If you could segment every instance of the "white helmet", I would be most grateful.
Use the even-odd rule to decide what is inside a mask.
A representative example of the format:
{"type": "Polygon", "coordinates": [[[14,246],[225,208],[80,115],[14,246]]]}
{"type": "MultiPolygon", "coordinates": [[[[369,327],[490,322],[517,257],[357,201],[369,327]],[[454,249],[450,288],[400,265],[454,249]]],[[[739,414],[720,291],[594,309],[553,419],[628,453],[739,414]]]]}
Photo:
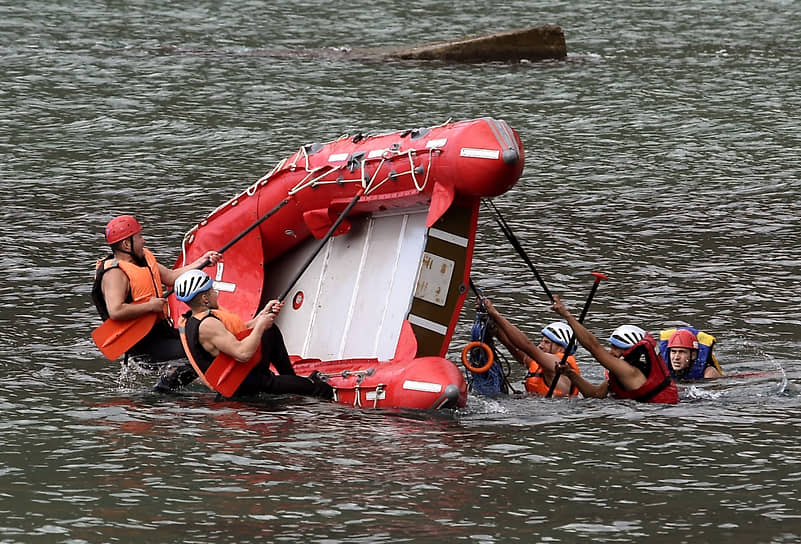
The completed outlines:
{"type": "MultiPolygon", "coordinates": [[[[573,331],[571,327],[564,323],[560,322],[555,322],[546,326],[541,332],[543,336],[567,349],[568,345],[569,345],[571,336],[573,336],[573,331]]],[[[570,353],[571,354],[575,353],[576,349],[575,342],[570,353]]]]}
{"type": "Polygon", "coordinates": [[[207,273],[197,269],[192,269],[181,274],[175,282],[174,287],[176,297],[183,302],[187,302],[191,300],[198,294],[206,291],[212,288],[213,282],[207,273]]]}
{"type": "Polygon", "coordinates": [[[646,331],[634,325],[622,325],[615,329],[609,339],[609,341],[612,345],[622,349],[628,349],[634,346],[638,342],[643,339],[646,334],[646,331]]]}

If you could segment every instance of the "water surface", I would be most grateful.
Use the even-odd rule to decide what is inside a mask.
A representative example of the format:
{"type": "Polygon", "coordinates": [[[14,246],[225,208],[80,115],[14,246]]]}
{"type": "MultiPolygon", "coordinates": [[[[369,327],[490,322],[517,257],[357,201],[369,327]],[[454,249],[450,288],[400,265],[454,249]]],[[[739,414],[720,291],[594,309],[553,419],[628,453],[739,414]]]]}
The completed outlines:
{"type": "MultiPolygon", "coordinates": [[[[791,1],[745,2],[509,2],[489,9],[482,2],[316,2],[153,3],[23,2],[0,7],[0,238],[2,245],[0,388],[0,540],[7,542],[578,542],[799,542],[799,418],[799,216],[800,6],[791,1]],[[305,143],[332,140],[345,133],[411,128],[488,115],[505,120],[518,130],[526,148],[526,169],[515,189],[495,201],[548,285],[578,312],[598,270],[608,274],[593,302],[586,324],[602,338],[623,321],[653,330],[689,323],[719,337],[718,355],[728,371],[758,374],[683,388],[681,404],[669,407],[600,400],[547,401],[515,395],[504,399],[471,398],[466,409],[451,413],[370,412],[303,399],[265,399],[252,403],[218,402],[198,385],[167,398],[150,392],[153,377],[121,371],[97,352],[88,335],[99,322],[88,299],[94,261],[105,254],[101,229],[114,214],[135,213],[144,224],[147,244],[163,262],[172,263],[185,230],[305,143]],[[560,62],[466,65],[356,62],[301,55],[311,49],[411,45],[545,23],[563,27],[570,57],[560,62]]],[[[536,280],[499,231],[490,214],[481,216],[472,278],[532,338],[554,317],[536,280]]],[[[468,338],[474,310],[467,305],[450,352],[454,361],[468,338]]],[[[603,375],[583,350],[578,361],[591,381],[603,375]]],[[[520,392],[523,371],[510,363],[513,385],[520,392]]]]}

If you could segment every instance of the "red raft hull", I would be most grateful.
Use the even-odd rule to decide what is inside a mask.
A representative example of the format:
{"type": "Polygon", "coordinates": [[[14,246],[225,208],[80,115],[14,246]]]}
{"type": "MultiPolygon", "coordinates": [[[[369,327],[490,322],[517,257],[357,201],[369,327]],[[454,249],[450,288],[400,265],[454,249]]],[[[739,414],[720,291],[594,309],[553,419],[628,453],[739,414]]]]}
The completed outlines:
{"type": "Polygon", "coordinates": [[[361,360],[357,359],[336,361],[297,361],[293,366],[299,375],[307,375],[316,370],[326,374],[335,392],[335,402],[359,408],[390,408],[435,409],[464,407],[467,396],[467,387],[461,371],[447,360],[437,357],[420,357],[382,362],[372,359],[361,360]]]}
{"type": "MultiPolygon", "coordinates": [[[[363,345],[314,346],[300,338],[287,348],[295,355],[298,375],[317,370],[329,375],[339,402],[356,406],[417,408],[459,407],[465,405],[467,388],[460,370],[444,357],[466,295],[480,198],[501,195],[515,184],[523,171],[524,153],[518,134],[502,121],[484,118],[427,128],[368,136],[344,137],[326,144],[309,144],[279,163],[272,171],[213,212],[187,233],[176,267],[194,260],[210,249],[219,250],[255,223],[259,224],[225,250],[222,264],[206,269],[220,286],[220,305],[239,314],[245,321],[253,317],[266,302],[287,288],[288,303],[278,319],[283,331],[296,330],[315,318],[310,307],[343,298],[336,294],[312,300],[309,291],[356,291],[358,287],[340,274],[321,272],[314,285],[307,284],[289,291],[289,286],[278,286],[275,271],[285,267],[290,254],[324,236],[359,191],[363,193],[331,241],[353,237],[346,246],[361,241],[356,237],[363,219],[424,210],[418,222],[424,237],[419,254],[411,256],[405,247],[394,257],[400,264],[413,260],[415,269],[398,272],[393,284],[411,284],[409,296],[393,295],[382,317],[341,332],[342,337],[376,338],[376,349],[363,345]],[[432,277],[426,266],[447,269],[447,277],[435,288],[428,285],[432,277]],[[438,246],[457,247],[453,255],[438,246]]],[[[364,314],[365,301],[356,295],[344,305],[343,319],[349,323],[364,314]]],[[[173,316],[183,312],[187,307],[172,297],[170,303],[173,316]]],[[[353,276],[363,277],[371,273],[353,263],[353,276]]],[[[376,299],[389,286],[372,287],[376,299]]]]}

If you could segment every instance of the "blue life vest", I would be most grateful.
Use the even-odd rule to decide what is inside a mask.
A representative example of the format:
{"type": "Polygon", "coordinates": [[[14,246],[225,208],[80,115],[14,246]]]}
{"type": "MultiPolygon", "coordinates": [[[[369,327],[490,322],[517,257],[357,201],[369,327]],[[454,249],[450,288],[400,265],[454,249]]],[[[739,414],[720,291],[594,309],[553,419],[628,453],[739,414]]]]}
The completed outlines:
{"type": "Polygon", "coordinates": [[[665,361],[668,370],[674,378],[686,380],[694,380],[703,379],[705,369],[709,366],[719,367],[712,351],[716,341],[715,337],[692,327],[680,327],[661,331],[660,335],[659,350],[663,360],[665,361]],[[697,356],[686,373],[678,378],[670,365],[670,359],[668,347],[669,337],[679,329],[685,329],[690,331],[696,336],[698,343],[698,351],[697,356]]]}

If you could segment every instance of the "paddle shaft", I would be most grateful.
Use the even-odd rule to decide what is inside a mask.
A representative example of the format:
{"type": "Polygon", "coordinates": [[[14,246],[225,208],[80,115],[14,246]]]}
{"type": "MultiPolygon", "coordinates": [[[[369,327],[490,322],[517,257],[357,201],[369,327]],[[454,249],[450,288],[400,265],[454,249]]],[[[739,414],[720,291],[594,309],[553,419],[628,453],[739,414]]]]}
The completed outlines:
{"type": "Polygon", "coordinates": [[[485,310],[484,303],[484,299],[486,298],[483,294],[482,290],[476,286],[471,277],[469,277],[469,285],[471,289],[475,294],[479,300],[480,307],[483,312],[485,310]]]}
{"type": "MultiPolygon", "coordinates": [[[[583,323],[595,293],[596,292],[601,281],[607,278],[603,273],[593,272],[592,275],[596,277],[592,286],[579,318],[579,323],[583,323]]],[[[570,337],[569,341],[561,360],[559,366],[565,364],[575,344],[576,340],[575,332],[573,332],[570,337]]],[[[551,398],[561,376],[561,372],[557,369],[549,388],[545,398],[551,398]]]]}
{"type": "MultiPolygon", "coordinates": [[[[109,359],[107,354],[123,353],[132,347],[150,331],[152,325],[146,329],[137,326],[144,316],[128,321],[128,326],[122,325],[111,325],[112,321],[107,320],[93,331],[93,339],[109,359]],[[106,336],[104,325],[110,324],[110,335],[106,336]],[[120,347],[113,344],[121,342],[120,347]]],[[[290,201],[288,197],[250,225],[221,248],[218,253],[222,254],[290,201]]],[[[207,258],[197,269],[205,268],[212,263],[207,258]]],[[[175,291],[173,287],[161,296],[166,299],[175,291]]]]}
{"type": "MultiPolygon", "coordinates": [[[[273,208],[258,219],[216,252],[222,254],[239,241],[250,232],[271,216],[278,211],[290,201],[286,198],[273,208]]],[[[195,269],[203,269],[211,264],[210,260],[207,259],[199,266],[195,269]]],[[[174,292],[174,288],[171,288],[164,294],[163,298],[167,298],[174,292]]]]}
{"type": "MultiPolygon", "coordinates": [[[[223,253],[271,216],[278,211],[289,202],[289,198],[285,198],[273,208],[258,219],[238,235],[231,240],[220,249],[218,253],[223,253]]],[[[209,264],[208,262],[199,268],[203,268],[209,264]]]]}
{"type": "Polygon", "coordinates": [[[491,201],[484,199],[483,202],[488,204],[495,213],[496,221],[509,241],[530,269],[546,294],[553,304],[554,298],[544,281],[531,261],[517,238],[499,211],[491,201]]]}
{"type": "MultiPolygon", "coordinates": [[[[355,196],[332,225],[326,235],[322,238],[313,252],[306,260],[294,277],[291,281],[289,285],[279,297],[278,300],[283,301],[294,286],[334,233],[364,193],[364,189],[361,189],[355,196]]],[[[214,387],[219,387],[228,377],[235,367],[237,361],[231,361],[226,369],[222,372],[214,387]]]]}

